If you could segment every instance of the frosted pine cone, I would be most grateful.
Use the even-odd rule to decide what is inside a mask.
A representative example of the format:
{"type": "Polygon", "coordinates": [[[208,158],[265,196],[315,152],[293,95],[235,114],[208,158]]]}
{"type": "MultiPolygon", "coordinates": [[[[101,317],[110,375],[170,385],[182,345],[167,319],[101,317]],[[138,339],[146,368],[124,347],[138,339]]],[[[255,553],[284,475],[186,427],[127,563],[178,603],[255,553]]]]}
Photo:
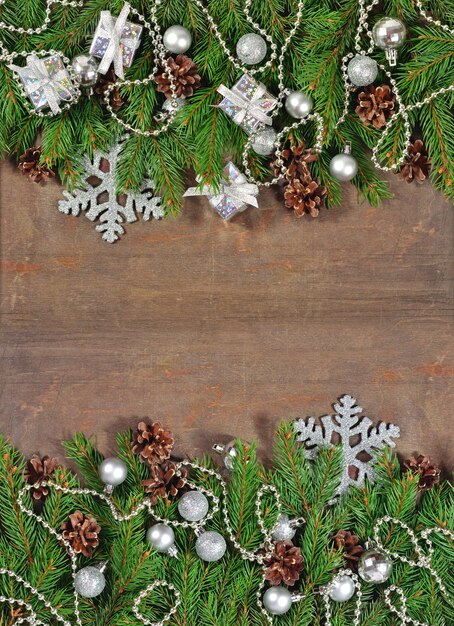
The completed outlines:
{"type": "Polygon", "coordinates": [[[42,483],[48,479],[53,477],[55,471],[60,465],[56,458],[52,458],[46,455],[41,458],[34,454],[27,463],[27,466],[24,473],[24,476],[28,484],[33,486],[31,490],[31,494],[34,499],[44,501],[49,492],[49,488],[41,485],[42,483]]]}
{"type": "MultiPolygon", "coordinates": [[[[176,88],[176,96],[182,98],[190,97],[193,93],[201,84],[201,78],[198,72],[197,65],[188,57],[180,53],[176,58],[170,57],[167,60],[171,72],[175,79],[174,83],[176,88]]],[[[166,70],[162,68],[153,78],[157,86],[157,90],[165,95],[166,98],[171,98],[172,93],[171,86],[171,82],[166,70]]]]}
{"type": "Polygon", "coordinates": [[[159,421],[151,424],[141,421],[138,426],[133,436],[133,451],[140,456],[140,461],[151,465],[155,465],[161,463],[169,458],[174,444],[174,440],[172,432],[164,429],[159,421]]]}
{"type": "Polygon", "coordinates": [[[186,487],[187,471],[185,468],[180,468],[178,476],[176,472],[176,466],[172,461],[168,461],[160,465],[155,465],[150,467],[150,478],[143,481],[143,485],[146,492],[150,494],[150,499],[153,506],[160,499],[174,498],[186,487]]]}
{"type": "Polygon", "coordinates": [[[99,544],[99,535],[101,528],[95,519],[84,514],[79,511],[76,511],[69,516],[69,521],[62,523],[61,527],[63,539],[69,542],[76,554],[82,554],[87,557],[92,556],[93,551],[99,544]]]}
{"type": "Polygon", "coordinates": [[[287,585],[291,586],[296,583],[303,568],[303,559],[301,555],[301,549],[297,547],[289,540],[285,541],[280,541],[276,542],[273,553],[268,556],[264,559],[265,571],[265,579],[269,581],[272,585],[280,585],[282,582],[287,585]]]}

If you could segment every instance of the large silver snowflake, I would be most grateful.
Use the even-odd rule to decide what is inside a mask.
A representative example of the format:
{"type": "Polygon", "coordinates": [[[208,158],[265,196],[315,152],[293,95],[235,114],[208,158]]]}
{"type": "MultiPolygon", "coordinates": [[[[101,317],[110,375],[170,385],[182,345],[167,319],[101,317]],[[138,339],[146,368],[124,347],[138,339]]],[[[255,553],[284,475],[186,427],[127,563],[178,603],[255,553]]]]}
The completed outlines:
{"type": "Polygon", "coordinates": [[[315,425],[315,417],[309,417],[306,421],[302,419],[296,420],[294,426],[297,436],[297,440],[305,444],[307,458],[314,458],[319,447],[326,446],[330,447],[339,441],[343,446],[343,452],[344,468],[341,482],[338,490],[339,494],[344,493],[350,485],[363,486],[365,477],[374,480],[374,470],[371,462],[374,452],[387,446],[395,447],[395,443],[391,439],[400,437],[400,428],[392,424],[380,423],[374,427],[372,420],[365,416],[358,416],[363,411],[362,407],[356,405],[356,399],[349,395],[344,395],[333,406],[336,415],[326,415],[320,418],[321,425],[315,425]]]}
{"type": "Polygon", "coordinates": [[[150,217],[159,218],[164,217],[164,212],[161,206],[161,198],[153,196],[153,182],[148,179],[144,180],[140,190],[136,192],[131,192],[120,197],[116,193],[116,174],[117,164],[122,142],[116,144],[105,154],[98,151],[94,152],[93,161],[86,155],[83,161],[85,171],[84,176],[85,184],[71,192],[64,190],[63,194],[67,199],[59,201],[58,207],[60,212],[77,216],[81,211],[85,211],[85,216],[92,221],[100,220],[95,230],[102,233],[102,238],[109,243],[114,243],[125,231],[122,224],[135,222],[138,218],[136,214],[141,214],[144,221],[148,221],[150,217]]]}

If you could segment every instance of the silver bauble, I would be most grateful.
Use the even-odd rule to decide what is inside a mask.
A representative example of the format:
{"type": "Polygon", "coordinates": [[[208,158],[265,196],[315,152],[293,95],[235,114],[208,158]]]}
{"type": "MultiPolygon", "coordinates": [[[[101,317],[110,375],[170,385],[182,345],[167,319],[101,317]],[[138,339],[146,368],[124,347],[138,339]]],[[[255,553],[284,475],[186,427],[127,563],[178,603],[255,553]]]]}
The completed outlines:
{"type": "Polygon", "coordinates": [[[173,25],[166,30],[163,36],[163,44],[168,51],[178,55],[186,52],[190,47],[192,43],[192,36],[189,30],[183,26],[179,25],[173,25]]]}
{"type": "Polygon", "coordinates": [[[263,600],[263,605],[268,612],[274,615],[282,615],[289,611],[292,604],[292,596],[290,592],[287,588],[280,586],[272,586],[264,593],[263,600]]]}
{"type": "Polygon", "coordinates": [[[292,539],[296,533],[296,527],[292,526],[290,520],[288,516],[284,514],[280,514],[276,524],[273,530],[272,537],[273,541],[284,541],[292,539]]]}
{"type": "Polygon", "coordinates": [[[175,99],[176,103],[176,107],[172,107],[172,99],[167,97],[162,105],[162,110],[167,111],[165,112],[170,112],[175,109],[178,111],[182,109],[187,103],[187,100],[184,98],[178,97],[175,99]]]}
{"type": "Polygon", "coordinates": [[[329,167],[331,175],[339,181],[349,181],[353,179],[358,170],[358,165],[356,159],[351,154],[343,152],[333,157],[329,167]]]}
{"type": "Polygon", "coordinates": [[[147,529],[146,537],[153,548],[160,553],[166,553],[174,546],[175,536],[173,529],[169,526],[163,523],[158,523],[147,529]]]}
{"type": "Polygon", "coordinates": [[[378,67],[375,60],[368,56],[359,54],[352,58],[349,63],[347,68],[348,76],[352,84],[359,87],[368,85],[374,82],[378,73],[378,67]]]}
{"type": "Polygon", "coordinates": [[[87,566],[75,573],[74,584],[74,588],[78,594],[86,598],[93,598],[101,594],[105,587],[106,583],[105,577],[103,573],[99,568],[92,566],[87,566]]]}
{"type": "Polygon", "coordinates": [[[392,570],[392,559],[382,551],[377,549],[370,549],[363,553],[358,563],[358,573],[365,582],[372,583],[383,583],[390,577],[392,570]]]}
{"type": "Polygon", "coordinates": [[[259,35],[252,32],[241,37],[238,42],[236,48],[237,55],[241,62],[247,65],[252,65],[260,63],[265,57],[267,53],[267,45],[265,40],[259,35]]]}
{"type": "Polygon", "coordinates": [[[199,557],[205,561],[211,562],[220,560],[225,554],[227,546],[224,537],[219,533],[215,531],[205,531],[197,538],[195,548],[199,557]]]}
{"type": "Polygon", "coordinates": [[[276,149],[275,143],[277,135],[276,131],[272,128],[265,128],[257,133],[254,138],[251,145],[255,152],[260,155],[264,156],[268,156],[272,154],[276,149]]]}
{"type": "Polygon", "coordinates": [[[99,475],[101,479],[106,485],[113,486],[117,486],[124,482],[127,476],[127,465],[120,459],[115,457],[106,458],[99,466],[99,475]]]}
{"type": "Polygon", "coordinates": [[[335,578],[332,582],[329,588],[329,595],[332,600],[336,602],[345,602],[349,600],[353,597],[356,588],[353,580],[350,576],[346,575],[342,575],[335,578]]]}
{"type": "Polygon", "coordinates": [[[200,491],[189,491],[181,496],[180,500],[178,502],[178,510],[180,514],[185,520],[193,522],[195,521],[199,521],[205,517],[209,509],[209,504],[205,495],[200,491]]]}
{"type": "Polygon", "coordinates": [[[398,48],[405,41],[406,33],[406,28],[403,22],[396,18],[388,17],[383,17],[375,24],[372,31],[374,43],[379,47],[386,50],[392,50],[398,48]]]}
{"type": "Polygon", "coordinates": [[[76,79],[81,87],[91,87],[96,84],[98,77],[98,73],[99,61],[95,58],[89,55],[82,54],[73,58],[71,65],[72,65],[72,69],[76,79]]]}
{"type": "MultiPolygon", "coordinates": [[[[235,441],[230,441],[227,445],[218,444],[214,444],[212,448],[216,453],[223,456],[223,460],[225,467],[229,470],[233,470],[234,460],[238,453],[238,452],[235,446],[235,441]]],[[[245,444],[245,449],[246,449],[248,444],[245,444]]]]}
{"type": "Polygon", "coordinates": [[[295,91],[287,96],[285,103],[285,107],[288,113],[293,117],[297,119],[301,119],[307,116],[311,111],[313,107],[312,99],[303,92],[295,91]]]}

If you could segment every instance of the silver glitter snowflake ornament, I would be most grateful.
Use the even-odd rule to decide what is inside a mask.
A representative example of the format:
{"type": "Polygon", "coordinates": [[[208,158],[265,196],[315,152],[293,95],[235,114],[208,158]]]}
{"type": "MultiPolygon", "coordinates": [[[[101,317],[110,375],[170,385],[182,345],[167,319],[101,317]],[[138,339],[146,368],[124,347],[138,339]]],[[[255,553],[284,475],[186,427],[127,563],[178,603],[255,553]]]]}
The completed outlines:
{"type": "Polygon", "coordinates": [[[378,427],[374,426],[372,420],[365,416],[358,416],[363,411],[362,407],[356,405],[356,399],[349,395],[344,395],[333,406],[336,415],[326,415],[320,418],[321,425],[315,425],[315,417],[309,417],[306,421],[302,419],[296,420],[294,425],[298,441],[304,443],[306,447],[306,456],[311,459],[315,457],[319,447],[327,446],[332,447],[336,439],[343,445],[343,453],[344,469],[341,482],[337,494],[345,493],[350,485],[362,486],[366,477],[373,482],[374,474],[372,459],[374,452],[387,446],[394,447],[396,443],[391,440],[400,436],[400,428],[392,424],[379,423],[378,427]],[[361,460],[360,456],[367,457],[361,460]]]}
{"type": "Polygon", "coordinates": [[[87,155],[83,158],[85,184],[71,192],[65,190],[63,193],[66,199],[59,201],[58,207],[60,212],[77,216],[81,211],[85,211],[85,215],[89,220],[101,222],[95,227],[97,231],[102,233],[102,238],[109,243],[114,243],[125,231],[122,224],[135,222],[138,218],[137,214],[141,214],[144,221],[148,221],[152,217],[158,219],[164,216],[164,211],[161,207],[161,198],[153,196],[154,183],[148,179],[143,181],[140,191],[130,192],[120,197],[116,194],[116,173],[118,160],[122,145],[121,141],[116,144],[105,154],[95,150],[92,161],[87,155]]]}

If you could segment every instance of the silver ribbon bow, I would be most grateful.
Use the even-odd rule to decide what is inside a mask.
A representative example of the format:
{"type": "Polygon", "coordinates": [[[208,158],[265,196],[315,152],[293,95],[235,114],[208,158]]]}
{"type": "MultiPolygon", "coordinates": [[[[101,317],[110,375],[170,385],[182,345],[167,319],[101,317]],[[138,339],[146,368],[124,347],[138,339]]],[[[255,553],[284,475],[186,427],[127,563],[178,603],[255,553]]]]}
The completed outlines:
{"type": "Polygon", "coordinates": [[[122,38],[122,32],[127,22],[127,20],[131,7],[126,2],[116,20],[109,11],[101,11],[99,28],[97,34],[109,40],[108,46],[103,56],[98,69],[99,73],[106,74],[113,61],[115,74],[122,79],[124,78],[123,57],[123,53],[122,46],[133,48],[137,47],[138,42],[134,39],[130,38],[122,38]]]}
{"type": "Polygon", "coordinates": [[[266,88],[262,83],[258,83],[256,89],[249,100],[236,86],[231,89],[222,84],[218,87],[217,91],[240,109],[233,117],[234,122],[239,125],[242,123],[248,113],[258,120],[262,123],[268,125],[272,125],[272,120],[261,107],[265,101],[262,97],[266,92],[266,88]]]}
{"type": "Polygon", "coordinates": [[[194,187],[188,188],[183,197],[200,196],[210,196],[212,201],[215,206],[221,202],[224,196],[230,198],[237,207],[242,203],[258,207],[257,197],[259,192],[258,186],[247,182],[222,183],[218,192],[210,185],[205,185],[201,188],[194,187]]]}

